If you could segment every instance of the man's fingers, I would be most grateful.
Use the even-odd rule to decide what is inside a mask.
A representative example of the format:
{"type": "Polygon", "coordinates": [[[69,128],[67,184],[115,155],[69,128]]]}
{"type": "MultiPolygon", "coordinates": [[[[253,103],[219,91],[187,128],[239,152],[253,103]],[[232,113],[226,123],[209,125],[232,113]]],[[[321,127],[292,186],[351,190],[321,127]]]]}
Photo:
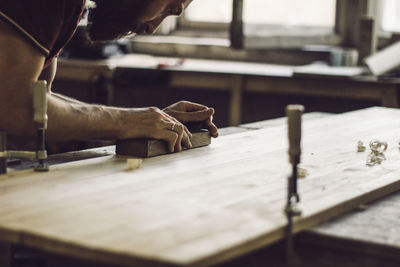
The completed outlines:
{"type": "Polygon", "coordinates": [[[191,148],[192,146],[190,139],[191,138],[191,134],[184,125],[180,124],[178,124],[178,129],[177,127],[178,133],[178,140],[176,146],[178,152],[181,151],[182,151],[182,145],[187,148],[191,148]]]}
{"type": "Polygon", "coordinates": [[[192,146],[191,142],[190,141],[191,137],[192,139],[192,135],[185,125],[181,124],[177,119],[165,113],[166,116],[171,120],[177,123],[178,124],[182,125],[184,128],[184,130],[186,134],[189,138],[189,139],[187,142],[186,139],[183,139],[183,145],[188,148],[191,148],[192,146]]]}
{"type": "Polygon", "coordinates": [[[175,151],[179,152],[182,151],[182,141],[184,133],[184,129],[183,125],[179,124],[176,124],[176,126],[174,130],[178,135],[178,137],[177,141],[175,145],[175,151]]]}
{"type": "Polygon", "coordinates": [[[173,153],[175,149],[176,144],[178,139],[178,135],[176,132],[169,130],[165,130],[160,138],[161,139],[165,140],[168,144],[168,149],[170,153],[173,153]]]}
{"type": "Polygon", "coordinates": [[[184,102],[186,111],[191,112],[199,111],[204,110],[210,109],[208,107],[204,105],[191,102],[187,101],[184,102]]]}
{"type": "Polygon", "coordinates": [[[213,123],[211,123],[208,127],[209,130],[212,137],[217,138],[218,136],[219,135],[217,126],[213,123]]]}
{"type": "Polygon", "coordinates": [[[206,120],[206,123],[205,123],[210,132],[211,136],[215,138],[218,137],[218,129],[216,125],[212,122],[213,120],[213,116],[210,117],[210,118],[206,120]]]}
{"type": "Polygon", "coordinates": [[[187,122],[202,121],[206,120],[211,116],[214,114],[214,109],[210,108],[207,109],[198,111],[187,112],[175,111],[169,113],[178,120],[182,122],[187,122]]]}
{"type": "Polygon", "coordinates": [[[192,144],[190,138],[191,140],[192,135],[187,129],[185,126],[186,129],[183,135],[182,141],[182,145],[187,148],[192,148],[192,144]]]}
{"type": "Polygon", "coordinates": [[[187,128],[185,125],[185,131],[186,133],[189,137],[191,139],[193,135],[192,134],[187,128]]]}
{"type": "MultiPolygon", "coordinates": [[[[176,117],[172,119],[178,120],[182,122],[190,122],[205,121],[205,125],[206,125],[210,132],[211,136],[215,138],[218,137],[218,129],[216,125],[212,122],[213,120],[213,115],[215,111],[213,108],[208,108],[205,110],[198,111],[192,112],[179,112],[175,111],[174,113],[169,115],[176,117]]],[[[192,137],[191,133],[189,136],[192,137]]],[[[184,146],[186,146],[185,143],[184,146]]]]}
{"type": "Polygon", "coordinates": [[[184,125],[177,121],[175,122],[167,122],[166,125],[166,129],[170,131],[175,133],[177,136],[177,138],[175,142],[174,148],[171,152],[175,151],[178,152],[182,151],[182,145],[188,148],[191,148],[192,146],[190,139],[192,135],[191,134],[184,125]]]}

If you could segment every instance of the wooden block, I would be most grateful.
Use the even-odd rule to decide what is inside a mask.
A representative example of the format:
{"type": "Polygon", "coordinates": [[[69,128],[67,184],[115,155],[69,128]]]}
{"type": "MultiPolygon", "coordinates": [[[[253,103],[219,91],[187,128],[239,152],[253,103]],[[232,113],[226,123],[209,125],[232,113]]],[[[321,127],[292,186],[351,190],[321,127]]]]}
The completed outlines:
{"type": "MultiPolygon", "coordinates": [[[[153,139],[140,138],[140,139],[117,140],[116,145],[116,155],[132,156],[142,158],[147,158],[166,154],[170,153],[168,149],[166,141],[153,139]]],[[[191,140],[193,148],[196,148],[209,145],[211,142],[211,138],[210,133],[206,130],[202,130],[191,134],[193,135],[191,140]]],[[[182,148],[185,150],[188,148],[182,148]]]]}

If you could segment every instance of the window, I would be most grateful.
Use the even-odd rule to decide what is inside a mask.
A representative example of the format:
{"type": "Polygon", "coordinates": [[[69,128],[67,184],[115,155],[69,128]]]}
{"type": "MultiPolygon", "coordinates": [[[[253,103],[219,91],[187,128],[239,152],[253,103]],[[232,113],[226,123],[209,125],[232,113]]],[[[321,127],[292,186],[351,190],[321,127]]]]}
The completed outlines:
{"type": "MultiPolygon", "coordinates": [[[[334,35],[335,22],[336,0],[282,0],[278,1],[274,0],[244,0],[242,19],[244,23],[244,43],[246,47],[287,46],[299,46],[311,43],[316,44],[324,44],[332,42],[332,38],[326,38],[327,35],[334,35]],[[325,36],[320,39],[320,35],[325,36]]],[[[199,0],[193,2],[186,12],[183,22],[181,21],[182,28],[189,26],[198,29],[202,26],[210,30],[210,23],[214,26],[225,24],[224,30],[228,32],[229,24],[232,20],[232,12],[233,0],[199,0]]]]}
{"type": "Polygon", "coordinates": [[[382,11],[381,30],[382,30],[386,32],[400,32],[400,1],[398,0],[381,0],[382,2],[382,11]]]}
{"type": "MultiPolygon", "coordinates": [[[[252,24],[269,24],[308,26],[334,26],[336,0],[282,0],[278,1],[274,0],[248,0],[244,2],[244,22],[252,24]]],[[[185,19],[189,21],[204,22],[211,22],[230,23],[232,14],[232,0],[203,0],[199,1],[194,1],[185,13],[185,19]]]]}
{"type": "Polygon", "coordinates": [[[189,21],[198,22],[207,22],[226,23],[230,23],[232,15],[232,0],[196,0],[198,1],[193,1],[189,8],[185,12],[185,19],[189,21]]]}
{"type": "Polygon", "coordinates": [[[360,42],[361,20],[374,15],[379,31],[379,48],[389,44],[393,32],[400,32],[400,0],[195,0],[178,20],[177,27],[170,26],[165,32],[167,36],[146,37],[141,36],[134,38],[143,46],[135,45],[138,52],[148,52],[165,56],[171,55],[197,57],[207,57],[224,59],[245,60],[265,62],[281,62],[285,60],[291,64],[299,64],[322,58],[328,53],[333,46],[342,46],[348,49],[359,49],[366,44],[360,42]],[[304,49],[311,52],[304,56],[304,60],[299,56],[295,59],[292,54],[304,49]],[[181,44],[187,45],[187,50],[174,45],[181,44]],[[232,50],[232,48],[244,48],[248,51],[232,50]],[[160,43],[171,44],[167,47],[159,46],[160,43]],[[150,42],[154,42],[154,48],[149,46],[150,42]]]}
{"type": "Polygon", "coordinates": [[[282,0],[278,1],[274,0],[248,0],[244,2],[244,22],[247,24],[281,25],[290,26],[314,26],[333,27],[335,22],[335,0],[282,0]]]}

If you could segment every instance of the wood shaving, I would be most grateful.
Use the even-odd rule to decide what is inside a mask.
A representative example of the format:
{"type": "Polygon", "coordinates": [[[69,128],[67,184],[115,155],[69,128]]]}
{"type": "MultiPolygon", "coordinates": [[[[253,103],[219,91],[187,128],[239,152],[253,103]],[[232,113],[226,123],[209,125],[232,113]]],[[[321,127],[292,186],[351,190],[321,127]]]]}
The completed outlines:
{"type": "Polygon", "coordinates": [[[142,159],[139,159],[133,158],[131,159],[127,159],[127,166],[126,170],[129,171],[135,170],[139,168],[140,168],[142,161],[142,159]]]}
{"type": "Polygon", "coordinates": [[[303,168],[299,167],[298,168],[298,178],[302,179],[306,178],[309,174],[307,170],[303,168]]]}
{"type": "Polygon", "coordinates": [[[388,145],[386,142],[382,142],[377,140],[372,140],[369,145],[371,150],[370,154],[368,156],[366,165],[370,166],[374,166],[376,164],[381,164],[386,158],[383,152],[387,151],[388,145]]]}
{"type": "Polygon", "coordinates": [[[362,141],[358,141],[357,150],[357,152],[364,152],[366,150],[366,146],[364,145],[362,141]]]}

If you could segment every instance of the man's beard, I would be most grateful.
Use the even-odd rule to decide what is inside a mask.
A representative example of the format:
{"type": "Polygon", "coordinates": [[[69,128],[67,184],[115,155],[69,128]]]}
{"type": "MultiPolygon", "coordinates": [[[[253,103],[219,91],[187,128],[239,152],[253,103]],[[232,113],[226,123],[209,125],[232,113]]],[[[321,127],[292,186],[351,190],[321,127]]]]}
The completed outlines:
{"type": "Polygon", "coordinates": [[[117,11],[115,8],[110,10],[108,7],[104,6],[103,7],[101,3],[97,3],[97,6],[90,9],[88,17],[87,34],[89,39],[93,42],[103,42],[116,40],[133,33],[131,32],[136,28],[133,23],[135,15],[131,10],[133,9],[128,10],[122,6],[117,11]]]}

